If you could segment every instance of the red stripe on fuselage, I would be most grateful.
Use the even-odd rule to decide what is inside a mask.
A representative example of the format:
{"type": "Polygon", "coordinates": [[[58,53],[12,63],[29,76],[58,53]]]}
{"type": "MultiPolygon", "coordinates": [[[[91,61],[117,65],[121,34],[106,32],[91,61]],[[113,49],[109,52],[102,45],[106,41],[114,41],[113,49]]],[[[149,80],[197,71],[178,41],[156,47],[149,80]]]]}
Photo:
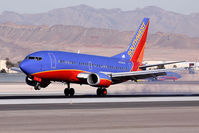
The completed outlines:
{"type": "Polygon", "coordinates": [[[73,70],[54,70],[41,72],[32,74],[34,76],[41,78],[43,78],[56,81],[68,81],[73,82],[77,82],[80,80],[77,77],[78,74],[82,72],[86,72],[85,71],[79,70],[75,70],[71,69],[73,70]]]}

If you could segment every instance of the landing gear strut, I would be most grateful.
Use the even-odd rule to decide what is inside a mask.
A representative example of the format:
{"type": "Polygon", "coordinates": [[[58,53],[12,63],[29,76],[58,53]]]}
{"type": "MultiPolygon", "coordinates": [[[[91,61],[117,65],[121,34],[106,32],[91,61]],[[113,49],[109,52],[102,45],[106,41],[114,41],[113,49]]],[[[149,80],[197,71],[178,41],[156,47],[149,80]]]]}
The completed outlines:
{"type": "Polygon", "coordinates": [[[38,81],[34,87],[35,90],[40,90],[41,89],[41,85],[38,81]]]}
{"type": "Polygon", "coordinates": [[[70,83],[67,83],[68,87],[69,88],[65,88],[64,92],[65,96],[74,96],[75,92],[76,91],[72,88],[70,88],[70,83]]]}
{"type": "Polygon", "coordinates": [[[97,96],[106,96],[107,94],[107,89],[105,88],[101,88],[101,87],[97,89],[97,96]]]}

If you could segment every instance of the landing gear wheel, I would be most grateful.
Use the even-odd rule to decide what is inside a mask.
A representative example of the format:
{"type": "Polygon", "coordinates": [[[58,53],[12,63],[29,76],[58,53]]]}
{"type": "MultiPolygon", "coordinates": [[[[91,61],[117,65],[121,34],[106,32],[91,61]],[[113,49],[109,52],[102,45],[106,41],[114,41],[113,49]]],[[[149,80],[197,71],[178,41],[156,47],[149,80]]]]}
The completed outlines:
{"type": "Polygon", "coordinates": [[[65,88],[64,92],[65,96],[74,96],[75,92],[76,91],[72,88],[65,88]]]}
{"type": "Polygon", "coordinates": [[[107,94],[107,89],[103,88],[102,90],[102,88],[98,88],[97,91],[97,96],[106,96],[107,94]]]}
{"type": "Polygon", "coordinates": [[[101,90],[103,89],[98,88],[96,92],[98,97],[99,96],[101,95],[101,90]]]}
{"type": "Polygon", "coordinates": [[[39,82],[38,81],[34,87],[35,90],[40,90],[41,88],[41,86],[39,82]]]}
{"type": "Polygon", "coordinates": [[[75,92],[76,91],[72,88],[70,88],[70,82],[67,83],[68,87],[69,88],[65,88],[64,92],[65,96],[72,96],[70,97],[74,96],[75,92]]]}
{"type": "Polygon", "coordinates": [[[76,91],[72,88],[70,88],[69,93],[71,97],[74,96],[75,92],[76,91]]]}
{"type": "Polygon", "coordinates": [[[107,94],[107,88],[106,90],[105,88],[101,90],[101,96],[106,96],[107,94]]]}
{"type": "Polygon", "coordinates": [[[64,92],[65,96],[69,96],[69,88],[65,88],[64,92]]]}

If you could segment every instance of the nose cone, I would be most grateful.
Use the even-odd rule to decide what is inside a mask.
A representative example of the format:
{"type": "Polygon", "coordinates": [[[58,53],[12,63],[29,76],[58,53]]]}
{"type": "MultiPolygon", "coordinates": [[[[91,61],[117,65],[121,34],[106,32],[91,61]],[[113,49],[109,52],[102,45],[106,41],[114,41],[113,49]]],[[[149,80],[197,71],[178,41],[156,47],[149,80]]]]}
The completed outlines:
{"type": "Polygon", "coordinates": [[[28,62],[26,61],[22,61],[19,66],[22,71],[26,74],[30,74],[29,71],[30,66],[28,62]]]}

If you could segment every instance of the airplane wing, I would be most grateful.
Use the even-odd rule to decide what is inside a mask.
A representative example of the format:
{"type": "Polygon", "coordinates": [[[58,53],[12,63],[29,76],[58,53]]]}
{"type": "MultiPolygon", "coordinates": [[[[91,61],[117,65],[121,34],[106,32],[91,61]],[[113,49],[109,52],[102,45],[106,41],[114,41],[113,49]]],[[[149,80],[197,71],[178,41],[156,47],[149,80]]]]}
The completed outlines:
{"type": "Polygon", "coordinates": [[[133,80],[137,82],[138,79],[143,79],[152,77],[155,78],[158,76],[166,75],[166,71],[167,72],[174,70],[177,70],[175,69],[159,69],[155,70],[151,70],[143,71],[139,71],[127,72],[113,73],[109,74],[111,78],[114,82],[117,82],[122,81],[120,82],[127,80],[133,80]]]}
{"type": "MultiPolygon", "coordinates": [[[[177,71],[181,70],[185,70],[181,68],[175,68],[171,69],[162,69],[150,70],[140,71],[124,72],[115,73],[109,72],[100,72],[103,73],[109,76],[113,82],[113,84],[115,84],[127,81],[128,80],[132,80],[136,82],[137,82],[137,80],[141,79],[152,78],[157,79],[158,75],[159,76],[167,75],[167,71],[168,72],[174,71],[179,70],[177,71]]],[[[81,73],[77,75],[77,78],[82,80],[86,80],[91,73],[81,73]]]]}
{"type": "Polygon", "coordinates": [[[20,68],[16,67],[11,67],[11,70],[18,72],[22,73],[20,72],[22,72],[20,68]]]}
{"type": "Polygon", "coordinates": [[[161,63],[157,64],[152,64],[140,66],[138,67],[143,70],[144,69],[148,68],[148,67],[161,66],[168,65],[169,64],[173,64],[185,62],[186,61],[176,61],[174,62],[161,63]]]}

